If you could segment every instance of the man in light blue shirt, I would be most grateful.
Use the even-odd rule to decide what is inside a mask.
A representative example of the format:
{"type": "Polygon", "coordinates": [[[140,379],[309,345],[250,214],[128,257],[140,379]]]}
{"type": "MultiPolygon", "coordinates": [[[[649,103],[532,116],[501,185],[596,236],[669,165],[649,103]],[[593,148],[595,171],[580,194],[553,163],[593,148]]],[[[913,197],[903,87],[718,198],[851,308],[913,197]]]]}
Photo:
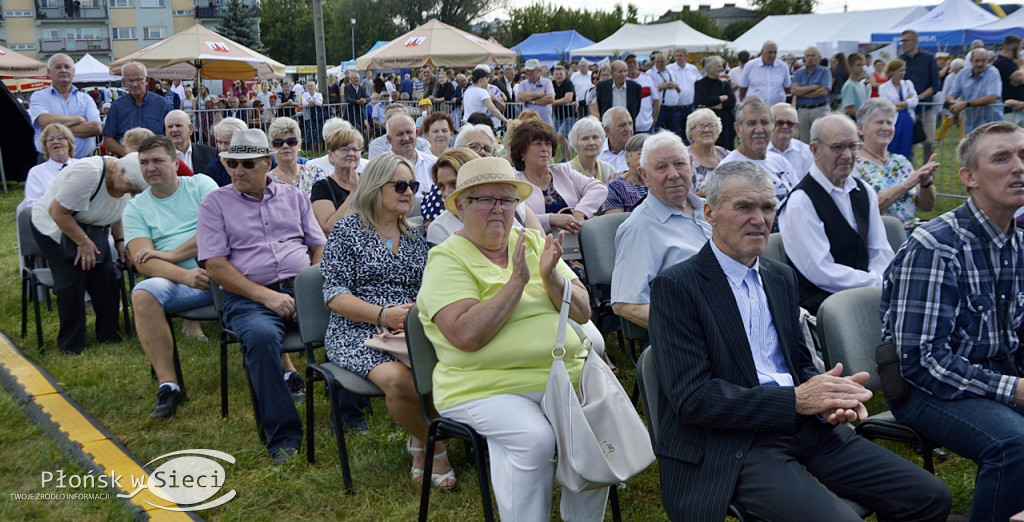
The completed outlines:
{"type": "Polygon", "coordinates": [[[99,112],[95,102],[90,96],[76,88],[72,83],[74,78],[74,62],[67,54],[59,53],[50,57],[47,63],[47,71],[52,82],[51,87],[33,93],[30,100],[30,114],[34,131],[34,140],[37,151],[42,155],[43,151],[39,138],[44,127],[52,123],[59,123],[69,128],[75,137],[75,158],[90,156],[96,147],[96,137],[103,135],[99,112]]]}
{"type": "Polygon", "coordinates": [[[981,47],[972,51],[971,62],[972,69],[958,74],[947,97],[947,101],[951,103],[950,110],[955,117],[966,109],[965,132],[969,133],[979,126],[989,122],[1002,120],[1002,81],[998,70],[989,64],[990,51],[981,47]]]}
{"type": "Polygon", "coordinates": [[[517,101],[524,103],[524,109],[533,110],[537,112],[543,121],[549,125],[553,125],[552,112],[552,105],[554,101],[554,87],[550,79],[541,76],[541,65],[537,59],[526,60],[524,67],[528,78],[516,85],[514,91],[517,101]]]}
{"type": "Polygon", "coordinates": [[[164,135],[164,118],[172,110],[169,102],[161,96],[147,90],[148,71],[144,65],[138,62],[130,62],[122,67],[122,81],[130,96],[122,96],[112,103],[103,128],[104,143],[109,153],[122,157],[126,152],[121,142],[125,133],[132,128],[145,127],[157,135],[164,135]]]}
{"type": "Polygon", "coordinates": [[[791,90],[795,100],[799,119],[800,141],[805,143],[809,142],[809,135],[811,126],[815,120],[829,113],[830,109],[829,103],[832,78],[828,66],[820,66],[821,58],[820,52],[817,47],[811,46],[805,50],[804,59],[804,66],[793,74],[791,90]]]}
{"type": "Polygon", "coordinates": [[[790,93],[792,82],[787,63],[777,58],[778,49],[776,43],[767,40],[763,45],[759,59],[749,61],[743,68],[743,72],[739,81],[739,99],[744,99],[749,95],[757,95],[770,106],[785,100],[786,95],[790,93]]]}
{"type": "Polygon", "coordinates": [[[685,145],[676,134],[666,130],[653,135],[644,142],[640,162],[640,175],[649,188],[648,196],[619,227],[615,236],[616,256],[612,281],[611,298],[613,309],[616,314],[642,327],[647,328],[650,308],[650,282],[662,271],[687,259],[701,249],[711,236],[711,228],[703,216],[703,200],[691,192],[692,184],[691,161],[685,145]]]}

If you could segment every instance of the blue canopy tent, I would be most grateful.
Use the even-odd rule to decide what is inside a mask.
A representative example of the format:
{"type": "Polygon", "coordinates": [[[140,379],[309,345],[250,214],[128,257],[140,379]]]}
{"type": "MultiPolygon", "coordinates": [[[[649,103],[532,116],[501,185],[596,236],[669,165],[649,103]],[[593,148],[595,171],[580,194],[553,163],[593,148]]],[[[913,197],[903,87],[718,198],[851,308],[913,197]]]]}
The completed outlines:
{"type": "Polygon", "coordinates": [[[903,25],[891,28],[883,32],[872,33],[871,41],[877,43],[894,43],[899,41],[901,32],[908,29],[917,31],[919,35],[919,45],[924,48],[941,49],[963,47],[969,40],[964,36],[965,30],[994,22],[999,18],[987,10],[968,0],[946,0],[920,18],[903,25]]]}
{"type": "Polygon", "coordinates": [[[965,31],[965,41],[972,41],[976,39],[980,39],[987,44],[1001,43],[1005,37],[1011,34],[1024,37],[1024,9],[1019,9],[1011,14],[992,23],[969,29],[965,31]]]}
{"type": "MultiPolygon", "coordinates": [[[[509,48],[525,59],[537,59],[543,64],[549,66],[559,62],[567,63],[570,59],[570,52],[575,49],[592,45],[595,43],[573,30],[533,34],[515,46],[509,48]]],[[[585,57],[593,61],[600,61],[603,57],[585,57]]]]}

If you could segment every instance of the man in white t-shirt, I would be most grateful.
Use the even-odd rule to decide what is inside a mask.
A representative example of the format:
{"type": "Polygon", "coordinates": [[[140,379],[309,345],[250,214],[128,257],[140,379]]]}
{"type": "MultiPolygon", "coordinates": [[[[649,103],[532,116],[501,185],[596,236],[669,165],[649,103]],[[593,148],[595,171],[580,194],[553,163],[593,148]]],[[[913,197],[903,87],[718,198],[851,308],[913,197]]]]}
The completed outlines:
{"type": "Polygon", "coordinates": [[[635,121],[636,133],[647,133],[651,132],[659,115],[661,104],[661,96],[657,86],[652,78],[640,70],[636,55],[630,54],[625,60],[627,67],[627,78],[639,84],[641,88],[641,102],[640,109],[635,121]]]}
{"type": "Polygon", "coordinates": [[[585,101],[587,92],[593,88],[592,74],[589,68],[590,62],[585,58],[581,58],[577,72],[572,73],[570,78],[575,90],[575,99],[579,108],[577,118],[585,117],[587,112],[587,107],[585,101]]]}
{"type": "Polygon", "coordinates": [[[758,95],[747,96],[737,107],[735,127],[740,142],[739,146],[721,161],[719,165],[735,161],[750,161],[764,167],[771,175],[775,190],[775,194],[780,208],[790,191],[800,179],[789,162],[782,155],[769,151],[773,126],[773,117],[769,106],[758,95]]]}

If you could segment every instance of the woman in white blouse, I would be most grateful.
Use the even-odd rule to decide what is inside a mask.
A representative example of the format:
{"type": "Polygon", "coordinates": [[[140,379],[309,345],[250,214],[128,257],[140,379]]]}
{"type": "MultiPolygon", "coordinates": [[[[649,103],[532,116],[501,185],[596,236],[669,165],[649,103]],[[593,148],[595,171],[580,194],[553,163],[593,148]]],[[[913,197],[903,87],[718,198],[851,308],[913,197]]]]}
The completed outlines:
{"type": "Polygon", "coordinates": [[[887,99],[894,103],[898,112],[895,124],[895,133],[887,151],[909,158],[912,157],[914,126],[915,115],[914,110],[918,103],[918,97],[912,81],[904,79],[906,72],[906,64],[902,59],[896,58],[888,63],[886,67],[887,82],[879,86],[879,97],[887,99]]]}
{"type": "Polygon", "coordinates": [[[45,161],[35,166],[28,172],[25,184],[25,198],[18,206],[18,212],[23,208],[31,207],[47,190],[60,171],[65,167],[76,161],[74,157],[75,147],[74,137],[69,128],[61,124],[54,123],[46,126],[41,133],[39,140],[44,152],[45,161]]]}

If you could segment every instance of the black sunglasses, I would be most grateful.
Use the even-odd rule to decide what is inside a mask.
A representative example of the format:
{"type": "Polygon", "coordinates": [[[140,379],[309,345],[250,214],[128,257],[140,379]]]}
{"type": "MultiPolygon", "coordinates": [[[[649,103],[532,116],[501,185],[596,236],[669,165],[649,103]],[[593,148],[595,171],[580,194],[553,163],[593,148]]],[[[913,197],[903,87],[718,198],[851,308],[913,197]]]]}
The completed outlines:
{"type": "Polygon", "coordinates": [[[389,184],[393,184],[396,192],[399,194],[404,194],[406,190],[411,189],[414,194],[418,191],[420,186],[420,182],[416,181],[409,182],[405,180],[400,180],[398,181],[389,181],[385,183],[389,184]]]}
{"type": "Polygon", "coordinates": [[[286,144],[293,147],[297,146],[298,142],[299,142],[297,138],[294,137],[286,139],[274,139],[271,143],[273,147],[278,148],[282,147],[286,144]]]}
{"type": "Polygon", "coordinates": [[[226,162],[228,167],[233,169],[238,167],[240,165],[247,169],[252,169],[258,164],[257,160],[244,160],[240,161],[235,159],[227,159],[226,162]]]}

